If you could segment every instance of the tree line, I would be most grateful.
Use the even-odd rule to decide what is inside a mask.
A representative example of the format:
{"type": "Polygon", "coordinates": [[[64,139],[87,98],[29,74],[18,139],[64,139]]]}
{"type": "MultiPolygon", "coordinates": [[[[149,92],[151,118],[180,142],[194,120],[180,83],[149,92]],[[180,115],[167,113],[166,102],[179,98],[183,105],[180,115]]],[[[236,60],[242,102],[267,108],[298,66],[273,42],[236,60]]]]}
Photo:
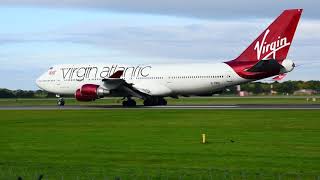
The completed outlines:
{"type": "Polygon", "coordinates": [[[41,90],[34,90],[36,91],[30,90],[11,90],[3,88],[0,88],[0,98],[48,98],[55,97],[55,94],[49,93],[45,91],[41,90]]]}
{"type": "Polygon", "coordinates": [[[276,92],[280,95],[285,94],[293,94],[295,91],[305,89],[313,90],[319,93],[320,91],[320,81],[286,81],[281,83],[277,82],[270,83],[254,82],[248,83],[241,85],[241,90],[250,92],[257,95],[260,94],[270,94],[271,90],[276,92]]]}
{"type": "MultiPolygon", "coordinates": [[[[270,83],[258,82],[252,82],[244,84],[241,85],[241,89],[242,91],[246,91],[256,95],[266,94],[264,95],[270,94],[271,91],[276,91],[278,95],[287,94],[293,94],[295,91],[303,89],[307,89],[314,90],[320,93],[320,81],[286,81],[281,83],[277,82],[270,83]]],[[[55,94],[49,93],[45,91],[41,90],[11,90],[3,88],[0,88],[0,98],[50,98],[55,97],[55,94]]],[[[232,87],[229,87],[222,91],[222,94],[237,94],[237,90],[236,86],[232,87]]]]}

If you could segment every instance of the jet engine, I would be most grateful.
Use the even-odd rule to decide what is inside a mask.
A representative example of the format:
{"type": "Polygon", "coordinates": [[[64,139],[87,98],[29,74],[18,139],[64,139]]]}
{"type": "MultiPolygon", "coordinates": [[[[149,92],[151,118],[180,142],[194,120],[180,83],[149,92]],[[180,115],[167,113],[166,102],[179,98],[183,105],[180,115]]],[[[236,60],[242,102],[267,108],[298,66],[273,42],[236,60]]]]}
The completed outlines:
{"type": "Polygon", "coordinates": [[[284,67],[281,69],[281,73],[287,73],[292,71],[295,67],[295,65],[293,61],[289,59],[284,59],[286,60],[282,61],[281,65],[284,67]]]}
{"type": "Polygon", "coordinates": [[[78,88],[75,94],[75,98],[79,101],[91,101],[104,97],[104,95],[106,95],[110,94],[110,91],[106,89],[99,86],[100,85],[90,84],[84,84],[79,90],[78,88]]]}

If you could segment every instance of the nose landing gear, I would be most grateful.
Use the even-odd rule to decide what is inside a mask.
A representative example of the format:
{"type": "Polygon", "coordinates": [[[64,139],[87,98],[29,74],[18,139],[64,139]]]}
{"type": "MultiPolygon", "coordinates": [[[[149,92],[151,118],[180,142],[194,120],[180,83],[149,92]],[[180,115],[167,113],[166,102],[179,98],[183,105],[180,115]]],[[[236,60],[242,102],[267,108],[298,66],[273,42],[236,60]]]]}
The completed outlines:
{"type": "Polygon", "coordinates": [[[57,103],[58,106],[64,106],[65,105],[65,101],[64,98],[58,98],[57,103]]]}

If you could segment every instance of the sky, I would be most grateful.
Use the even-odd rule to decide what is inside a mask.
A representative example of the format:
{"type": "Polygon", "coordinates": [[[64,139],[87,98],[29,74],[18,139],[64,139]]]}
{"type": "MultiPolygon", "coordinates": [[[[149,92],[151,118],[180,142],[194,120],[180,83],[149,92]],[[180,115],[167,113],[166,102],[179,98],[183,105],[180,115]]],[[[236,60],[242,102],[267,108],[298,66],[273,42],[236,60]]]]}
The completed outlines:
{"type": "Polygon", "coordinates": [[[320,59],[317,53],[320,49],[320,13],[318,13],[320,1],[308,0],[273,0],[263,1],[241,0],[236,1],[230,0],[219,1],[213,0],[199,0],[195,1],[177,0],[163,0],[159,1],[141,0],[66,0],[62,1],[50,0],[0,0],[0,88],[33,90],[38,89],[35,84],[35,79],[54,64],[69,63],[123,63],[127,64],[178,63],[197,63],[220,62],[230,60],[236,57],[285,9],[294,8],[303,8],[304,12],[289,53],[288,58],[293,59],[298,66],[293,72],[289,73],[285,80],[320,80],[320,59]]]}

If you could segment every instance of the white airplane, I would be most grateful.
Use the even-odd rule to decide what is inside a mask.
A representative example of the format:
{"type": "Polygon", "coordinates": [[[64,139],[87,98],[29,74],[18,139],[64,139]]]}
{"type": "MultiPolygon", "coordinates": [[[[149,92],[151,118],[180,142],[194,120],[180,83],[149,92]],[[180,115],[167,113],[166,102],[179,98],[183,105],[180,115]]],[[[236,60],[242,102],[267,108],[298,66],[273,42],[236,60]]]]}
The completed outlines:
{"type": "Polygon", "coordinates": [[[286,73],[290,72],[294,69],[295,65],[292,60],[286,58],[303,9],[290,9],[283,12],[240,56],[233,60],[220,63],[174,64],[152,65],[131,65],[109,64],[65,64],[53,66],[36,80],[36,84],[42,89],[49,92],[57,94],[58,99],[58,105],[65,105],[63,95],[74,95],[78,101],[92,101],[104,97],[124,97],[123,106],[135,106],[136,102],[131,97],[143,98],[145,106],[164,105],[168,104],[164,97],[172,97],[196,95],[202,96],[207,95],[211,95],[227,87],[271,77],[277,80],[282,79],[286,73]]]}

